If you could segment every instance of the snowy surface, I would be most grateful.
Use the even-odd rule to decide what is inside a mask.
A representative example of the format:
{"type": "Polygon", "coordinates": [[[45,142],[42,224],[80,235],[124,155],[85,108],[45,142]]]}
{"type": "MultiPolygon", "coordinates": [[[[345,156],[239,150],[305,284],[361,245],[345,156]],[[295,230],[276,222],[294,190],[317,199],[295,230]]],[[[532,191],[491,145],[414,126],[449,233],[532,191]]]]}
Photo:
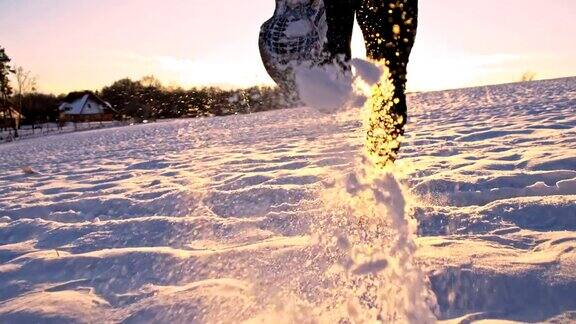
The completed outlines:
{"type": "Polygon", "coordinates": [[[373,320],[426,322],[434,310],[439,320],[467,321],[501,319],[517,321],[576,321],[576,78],[566,79],[412,95],[408,141],[397,167],[386,174],[376,174],[362,162],[363,132],[359,109],[328,116],[306,108],[229,117],[188,120],[82,132],[0,145],[0,322],[245,322],[336,322],[344,318],[361,322],[373,320]]]}

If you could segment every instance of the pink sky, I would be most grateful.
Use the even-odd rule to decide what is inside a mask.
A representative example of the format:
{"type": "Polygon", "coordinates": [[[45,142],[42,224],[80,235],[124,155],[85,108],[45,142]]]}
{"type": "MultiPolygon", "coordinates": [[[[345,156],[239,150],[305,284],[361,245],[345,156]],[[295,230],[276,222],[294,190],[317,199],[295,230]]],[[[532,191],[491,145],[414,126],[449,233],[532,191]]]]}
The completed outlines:
{"type": "MultiPolygon", "coordinates": [[[[0,0],[0,42],[15,64],[32,71],[38,78],[40,90],[57,93],[83,89],[97,89],[123,77],[138,79],[145,75],[154,74],[166,85],[181,85],[185,87],[208,85],[244,86],[272,83],[261,64],[257,46],[259,27],[273,12],[274,0],[22,0],[0,0]]],[[[576,43],[573,38],[576,27],[576,0],[476,0],[420,0],[420,26],[409,72],[409,89],[417,91],[452,88],[515,81],[526,71],[535,72],[538,78],[550,78],[576,75],[576,43]]],[[[354,45],[355,56],[363,57],[361,40],[357,35],[354,45]]]]}

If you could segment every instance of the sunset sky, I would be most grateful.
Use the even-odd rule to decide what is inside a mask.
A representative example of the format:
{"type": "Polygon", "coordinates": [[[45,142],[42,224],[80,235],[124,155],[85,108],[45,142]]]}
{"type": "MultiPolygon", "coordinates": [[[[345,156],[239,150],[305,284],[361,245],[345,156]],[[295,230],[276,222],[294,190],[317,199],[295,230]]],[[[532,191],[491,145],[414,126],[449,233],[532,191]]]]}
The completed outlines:
{"type": "MultiPolygon", "coordinates": [[[[180,85],[184,87],[211,85],[239,87],[272,83],[261,64],[257,44],[259,27],[273,12],[275,0],[0,0],[0,46],[5,47],[14,64],[30,70],[37,76],[40,90],[56,93],[85,89],[97,89],[125,77],[137,79],[150,74],[156,75],[165,85],[180,85]]],[[[420,21],[418,38],[409,70],[409,91],[432,90],[517,81],[524,72],[532,71],[541,79],[576,75],[576,0],[420,0],[420,21]]],[[[354,56],[363,57],[362,41],[357,32],[354,44],[354,56]]]]}

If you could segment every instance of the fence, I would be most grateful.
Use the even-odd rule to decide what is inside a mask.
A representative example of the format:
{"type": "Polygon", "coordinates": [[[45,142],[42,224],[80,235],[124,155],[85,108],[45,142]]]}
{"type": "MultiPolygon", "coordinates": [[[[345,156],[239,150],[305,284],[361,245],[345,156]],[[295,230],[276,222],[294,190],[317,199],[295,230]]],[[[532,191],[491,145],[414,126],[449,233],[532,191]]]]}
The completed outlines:
{"type": "Polygon", "coordinates": [[[128,123],[124,121],[108,121],[104,122],[95,122],[75,123],[71,122],[63,123],[47,123],[32,125],[22,125],[18,130],[18,138],[15,137],[13,129],[9,128],[0,129],[0,143],[10,142],[16,140],[33,138],[57,134],[67,133],[103,128],[123,126],[128,123]]]}

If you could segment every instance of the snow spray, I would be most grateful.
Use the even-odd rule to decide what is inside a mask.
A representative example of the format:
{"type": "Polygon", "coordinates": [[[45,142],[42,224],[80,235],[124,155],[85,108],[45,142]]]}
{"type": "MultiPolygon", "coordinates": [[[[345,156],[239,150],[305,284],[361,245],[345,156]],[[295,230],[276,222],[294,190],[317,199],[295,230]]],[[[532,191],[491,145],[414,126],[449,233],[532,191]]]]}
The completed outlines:
{"type": "Polygon", "coordinates": [[[399,103],[399,99],[394,97],[394,86],[389,76],[388,68],[384,62],[372,62],[360,59],[351,60],[349,68],[343,67],[340,59],[331,64],[318,66],[311,63],[305,63],[291,67],[295,72],[295,81],[300,99],[303,103],[324,113],[331,113],[352,108],[365,106],[366,115],[364,119],[366,131],[366,150],[371,161],[376,167],[383,168],[395,161],[397,151],[403,140],[402,134],[398,134],[399,125],[404,123],[404,117],[393,112],[393,106],[399,103]]]}
{"type": "Polygon", "coordinates": [[[326,192],[325,199],[330,214],[318,229],[326,241],[322,243],[332,251],[339,250],[341,280],[348,285],[347,313],[354,322],[391,322],[426,323],[434,321],[435,298],[428,286],[427,280],[416,264],[414,258],[416,247],[414,240],[417,225],[415,220],[409,217],[409,206],[408,195],[392,173],[380,171],[376,168],[370,167],[368,160],[364,159],[360,168],[347,175],[326,192]]]}
{"type": "Polygon", "coordinates": [[[252,317],[248,323],[434,323],[437,309],[435,296],[429,287],[428,279],[422,272],[415,260],[416,245],[414,239],[417,224],[415,220],[409,217],[411,203],[405,190],[393,174],[368,166],[370,162],[364,157],[353,171],[338,179],[326,184],[326,188],[320,195],[321,211],[314,213],[308,246],[304,254],[297,257],[298,261],[288,260],[292,265],[291,272],[285,274],[292,278],[270,298],[271,285],[258,285],[255,290],[266,295],[263,301],[270,304],[261,312],[252,317]]]}
{"type": "Polygon", "coordinates": [[[343,70],[332,65],[295,68],[295,75],[301,98],[308,105],[326,114],[349,108],[365,106],[365,150],[353,169],[339,178],[328,181],[319,195],[320,211],[314,214],[311,223],[309,247],[299,265],[293,269],[295,276],[291,282],[276,294],[274,305],[248,322],[260,323],[274,321],[280,323],[375,323],[435,323],[436,301],[427,278],[421,271],[415,261],[416,244],[414,239],[417,228],[416,220],[410,217],[410,196],[391,172],[389,154],[398,143],[391,143],[386,131],[397,122],[389,114],[393,89],[385,66],[361,60],[353,60],[349,70],[343,70]]]}

